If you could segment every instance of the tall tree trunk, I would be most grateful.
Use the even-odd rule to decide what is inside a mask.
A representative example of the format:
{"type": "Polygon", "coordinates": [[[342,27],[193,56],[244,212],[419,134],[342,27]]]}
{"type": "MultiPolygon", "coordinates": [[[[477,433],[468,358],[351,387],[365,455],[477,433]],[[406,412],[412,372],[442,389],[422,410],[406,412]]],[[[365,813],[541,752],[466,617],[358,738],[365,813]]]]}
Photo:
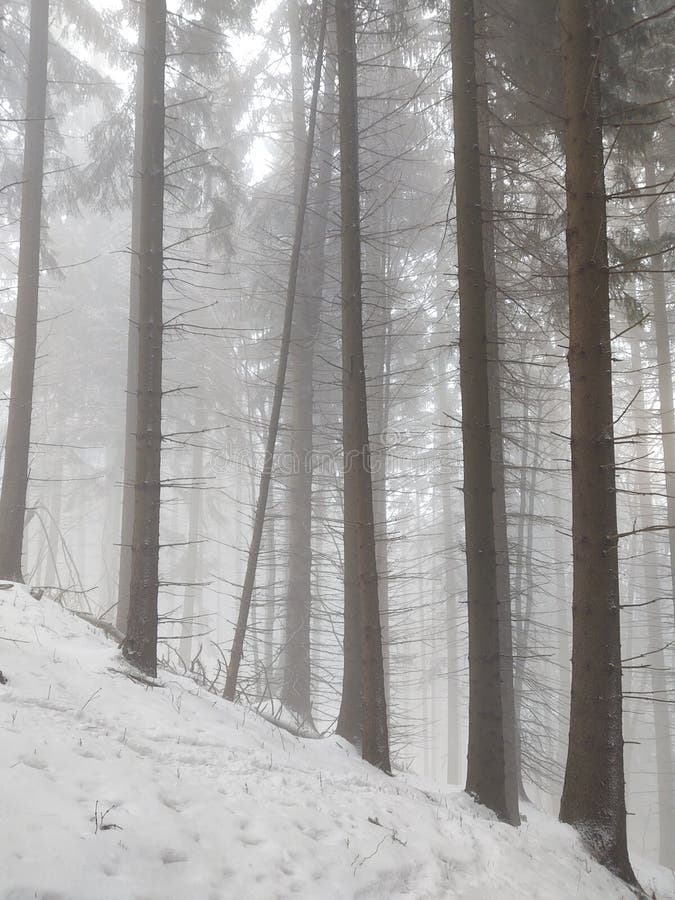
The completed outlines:
{"type": "MultiPolygon", "coordinates": [[[[520,748],[520,721],[517,716],[514,689],[514,675],[511,582],[508,537],[504,459],[504,448],[500,353],[500,335],[501,325],[498,307],[498,296],[495,218],[495,199],[503,203],[503,185],[500,177],[497,191],[493,191],[493,174],[491,158],[490,113],[487,84],[488,74],[485,51],[479,42],[476,48],[479,152],[481,159],[481,192],[485,277],[487,364],[493,487],[493,520],[496,561],[496,575],[500,636],[500,663],[505,756],[506,797],[509,822],[519,822],[518,794],[527,799],[522,783],[520,748]]],[[[486,18],[482,2],[480,8],[480,30],[485,34],[486,18]]]]}
{"type": "Polygon", "coordinates": [[[338,732],[354,740],[354,712],[358,712],[358,694],[350,694],[349,668],[353,662],[356,641],[347,629],[360,622],[361,663],[362,667],[360,723],[362,757],[385,771],[390,770],[388,733],[377,574],[364,355],[363,344],[359,169],[358,152],[357,72],[354,0],[337,0],[335,7],[338,63],[341,195],[342,315],[342,369],[344,484],[345,628],[345,676],[343,680],[343,704],[338,721],[338,732]]]}
{"type": "Polygon", "coordinates": [[[139,30],[139,49],[135,82],[135,115],[131,215],[131,244],[129,298],[129,316],[127,346],[127,364],[124,431],[124,452],[122,476],[122,498],[118,593],[116,613],[116,627],[122,634],[126,633],[129,608],[136,472],[136,438],[139,349],[138,325],[140,300],[140,247],[141,193],[143,114],[143,75],[145,36],[144,16],[142,14],[139,30]]]}
{"type": "Polygon", "coordinates": [[[22,556],[26,505],[37,332],[42,198],[47,80],[49,0],[32,0],[31,7],[26,112],[24,142],[17,300],[11,386],[0,505],[0,579],[22,581],[22,556]]]}
{"type": "Polygon", "coordinates": [[[505,821],[516,823],[506,782],[505,737],[501,677],[500,625],[493,501],[493,451],[490,427],[490,397],[488,371],[486,281],[484,256],[475,49],[475,21],[473,0],[451,0],[451,42],[455,144],[455,177],[457,209],[460,312],[460,380],[462,400],[462,430],[464,457],[464,496],[469,624],[469,740],[466,790],[505,821]]]}
{"type": "MultiPolygon", "coordinates": [[[[671,576],[671,589],[673,608],[673,614],[675,619],[675,408],[673,394],[673,374],[670,341],[670,328],[667,315],[665,279],[661,257],[656,257],[653,263],[651,277],[653,310],[654,314],[654,331],[656,343],[660,410],[663,454],[664,460],[671,576]]],[[[651,243],[656,246],[660,239],[659,207],[656,198],[649,202],[647,213],[648,236],[651,243]]],[[[655,166],[649,159],[645,164],[646,185],[653,185],[656,181],[655,166]]]]}
{"type": "Polygon", "coordinates": [[[388,709],[390,705],[390,678],[391,674],[390,655],[388,560],[387,507],[387,434],[389,415],[390,388],[391,328],[391,305],[388,282],[390,265],[389,247],[385,237],[389,232],[384,200],[380,198],[381,204],[378,229],[381,236],[372,251],[376,268],[373,303],[375,310],[371,326],[375,332],[372,338],[373,348],[366,347],[366,354],[373,367],[373,387],[368,399],[371,411],[372,431],[375,447],[371,446],[374,518],[376,539],[376,558],[382,635],[385,690],[388,709]]]}
{"type": "Polygon", "coordinates": [[[223,697],[234,700],[252,598],[265,518],[288,361],[294,308],[296,297],[304,228],[310,181],[318,99],[323,63],[327,8],[325,1],[322,5],[320,31],[314,75],[312,98],[306,143],[301,193],[298,199],[295,227],[291,256],[281,345],[271,414],[256,506],[253,533],[247,559],[247,565],[223,697]]]}
{"type": "Polygon", "coordinates": [[[165,112],[164,87],[166,48],[166,0],[145,0],[145,38],[143,84],[143,110],[139,252],[140,261],[139,284],[138,378],[136,435],[136,468],[129,608],[124,655],[140,669],[154,676],[157,668],[158,571],[159,551],[162,366],[163,222],[165,112]]]}
{"type": "Polygon", "coordinates": [[[599,39],[595,0],[560,0],[560,15],[563,73],[564,135],[566,162],[568,283],[570,323],[569,365],[571,394],[571,443],[573,514],[573,632],[572,687],[569,746],[560,814],[561,820],[576,827],[594,857],[628,882],[635,883],[627,846],[623,750],[620,621],[609,292],[606,227],[606,203],[600,95],[599,39]]]}
{"type": "MultiPolygon", "coordinates": [[[[288,488],[289,540],[289,563],[282,693],[282,702],[304,720],[311,721],[311,661],[310,654],[312,499],[313,375],[313,339],[308,327],[310,299],[307,292],[307,266],[302,264],[300,268],[290,351],[290,364],[292,395],[292,412],[290,446],[293,464],[288,488]]],[[[297,204],[302,191],[303,161],[306,150],[302,40],[297,0],[288,0],[288,17],[291,49],[292,109],[294,144],[294,193],[297,204]]],[[[303,258],[307,252],[307,236],[303,240],[303,258]]]]}
{"type": "MultiPolygon", "coordinates": [[[[289,484],[289,576],[282,695],[283,702],[305,720],[311,722],[311,612],[313,445],[314,350],[319,328],[325,264],[326,207],[329,194],[335,71],[330,59],[326,67],[322,112],[323,125],[318,142],[318,177],[307,213],[307,229],[303,241],[306,264],[301,268],[290,352],[293,393],[291,455],[294,465],[289,484]]],[[[304,106],[304,87],[300,25],[296,0],[289,0],[289,24],[292,51],[293,117],[296,197],[302,186],[302,160],[305,147],[304,106]]]]}

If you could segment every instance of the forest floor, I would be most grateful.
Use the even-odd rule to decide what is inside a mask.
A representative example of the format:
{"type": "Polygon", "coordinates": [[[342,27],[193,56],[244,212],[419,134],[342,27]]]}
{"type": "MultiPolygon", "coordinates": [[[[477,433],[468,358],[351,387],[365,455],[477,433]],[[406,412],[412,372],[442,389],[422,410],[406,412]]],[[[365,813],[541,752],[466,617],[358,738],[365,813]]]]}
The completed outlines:
{"type": "MultiPolygon", "coordinates": [[[[634,896],[618,881],[586,856],[572,830],[528,806],[519,830],[499,823],[460,791],[401,774],[389,778],[366,764],[341,739],[304,740],[282,731],[253,713],[206,692],[188,679],[162,672],[155,688],[133,681],[118,649],[101,632],[48,600],[35,601],[24,587],[0,590],[0,668],[8,682],[0,686],[0,900],[238,900],[386,898],[464,898],[474,900],[624,900],[634,896]]],[[[642,886],[661,900],[675,899],[674,874],[637,860],[642,886]]]]}

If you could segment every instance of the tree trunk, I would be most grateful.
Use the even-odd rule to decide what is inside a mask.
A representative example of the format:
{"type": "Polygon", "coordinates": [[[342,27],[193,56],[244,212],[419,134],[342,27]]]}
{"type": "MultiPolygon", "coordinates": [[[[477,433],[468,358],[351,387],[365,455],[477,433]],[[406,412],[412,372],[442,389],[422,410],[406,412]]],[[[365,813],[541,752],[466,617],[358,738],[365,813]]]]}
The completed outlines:
{"type": "MultiPolygon", "coordinates": [[[[671,591],[673,607],[673,614],[675,619],[675,413],[673,393],[673,376],[668,317],[666,305],[666,291],[662,257],[656,257],[653,263],[651,277],[654,318],[654,331],[656,343],[659,393],[663,455],[664,459],[667,511],[671,575],[671,591]]],[[[647,215],[648,236],[651,243],[656,246],[660,239],[660,228],[658,203],[656,199],[651,199],[648,206],[647,215]]],[[[648,160],[645,165],[646,185],[654,184],[656,180],[655,168],[652,161],[648,160]]]]}
{"type": "Polygon", "coordinates": [[[136,472],[136,437],[139,349],[138,336],[140,281],[140,241],[143,114],[143,49],[145,45],[145,30],[144,17],[142,14],[139,32],[139,48],[135,84],[136,95],[132,184],[131,219],[131,238],[129,312],[124,436],[124,454],[122,476],[122,496],[118,596],[116,612],[116,627],[122,634],[126,633],[129,608],[136,472]]]}
{"type": "Polygon", "coordinates": [[[505,760],[505,737],[501,677],[500,631],[493,501],[493,469],[488,368],[485,264],[484,258],[475,49],[475,21],[473,0],[451,0],[451,42],[455,144],[455,176],[457,212],[460,309],[460,380],[462,400],[462,428],[464,464],[464,495],[469,625],[469,740],[466,790],[505,821],[516,822],[507,795],[505,760]]]}
{"type": "MultiPolygon", "coordinates": [[[[517,717],[514,689],[514,674],[511,583],[507,521],[505,475],[500,353],[500,319],[498,306],[497,262],[494,202],[497,197],[503,203],[503,188],[500,181],[499,189],[493,192],[493,176],[491,160],[490,115],[487,85],[488,73],[484,48],[479,44],[476,49],[478,89],[478,128],[481,181],[481,195],[485,278],[487,365],[493,488],[493,520],[496,562],[496,579],[500,634],[500,661],[505,763],[506,795],[509,822],[519,823],[518,796],[527,799],[522,782],[520,744],[520,721],[517,717]]],[[[481,31],[485,32],[486,20],[481,3],[481,31]]]]}
{"type": "MultiPolygon", "coordinates": [[[[293,392],[291,455],[294,465],[289,484],[289,576],[286,627],[285,663],[283,669],[282,701],[305,720],[311,723],[311,617],[313,438],[314,374],[314,348],[319,329],[325,265],[326,208],[330,186],[330,173],[334,100],[334,64],[328,62],[324,84],[323,123],[318,148],[319,163],[317,181],[307,213],[307,227],[303,242],[306,264],[301,268],[291,346],[291,365],[293,392]]],[[[296,0],[289,0],[289,24],[292,51],[293,117],[296,197],[302,185],[302,159],[305,148],[304,97],[300,25],[296,0]]]]}
{"type": "Polygon", "coordinates": [[[25,133],[24,144],[17,299],[11,385],[0,506],[0,579],[22,581],[22,557],[27,490],[37,333],[44,145],[47,85],[49,0],[32,0],[31,6],[25,133]]]}
{"type": "Polygon", "coordinates": [[[363,341],[359,174],[358,153],[357,73],[354,0],[337,0],[335,8],[338,62],[341,193],[342,309],[342,369],[344,482],[345,632],[345,673],[338,731],[350,740],[354,739],[355,713],[359,711],[358,694],[351,683],[350,672],[356,651],[355,626],[360,623],[361,664],[362,668],[360,716],[362,757],[385,771],[390,771],[389,750],[377,573],[363,341]]]}
{"type": "Polygon", "coordinates": [[[569,749],[560,812],[561,820],[576,827],[594,857],[629,883],[635,883],[627,848],[623,751],[620,619],[610,326],[603,145],[600,100],[599,40],[594,0],[561,0],[560,13],[563,70],[564,136],[566,164],[568,284],[570,324],[569,364],[571,395],[571,443],[573,514],[573,651],[569,749]]]}
{"type": "Polygon", "coordinates": [[[391,675],[390,650],[389,610],[387,507],[387,433],[389,416],[391,339],[391,303],[388,284],[390,266],[389,247],[384,236],[390,232],[382,197],[378,230],[382,236],[373,250],[373,254],[376,270],[373,302],[375,306],[374,321],[370,323],[374,333],[372,339],[373,346],[369,352],[366,344],[366,354],[373,367],[373,387],[368,399],[371,411],[372,431],[375,446],[371,447],[374,519],[376,539],[376,556],[383,651],[383,661],[387,707],[390,711],[390,681],[391,675]]]}
{"type": "Polygon", "coordinates": [[[234,699],[252,598],[265,518],[288,361],[294,308],[296,297],[303,235],[308,198],[318,99],[323,61],[327,9],[325,1],[322,5],[320,32],[315,68],[308,132],[305,144],[305,154],[301,193],[298,199],[297,212],[290,264],[282,337],[271,415],[255,512],[254,527],[247,560],[247,565],[224,692],[224,697],[230,700],[234,699]]]}
{"type": "Polygon", "coordinates": [[[124,654],[132,663],[152,676],[156,675],[157,661],[158,575],[159,549],[162,365],[163,219],[164,170],[164,126],[165,122],[164,85],[166,49],[166,0],[145,0],[145,28],[139,253],[140,261],[139,286],[138,379],[136,437],[136,467],[129,609],[124,654]]]}

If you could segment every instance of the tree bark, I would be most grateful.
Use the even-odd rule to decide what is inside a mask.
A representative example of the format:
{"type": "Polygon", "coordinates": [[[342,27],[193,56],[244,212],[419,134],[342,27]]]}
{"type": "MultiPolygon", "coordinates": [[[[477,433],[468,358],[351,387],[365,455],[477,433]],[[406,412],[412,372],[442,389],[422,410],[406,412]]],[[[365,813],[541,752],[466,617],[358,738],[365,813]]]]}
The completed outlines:
{"type": "Polygon", "coordinates": [[[570,325],[569,365],[571,394],[571,443],[573,514],[573,633],[572,686],[569,746],[560,813],[561,820],[576,827],[593,856],[627,882],[635,884],[627,847],[623,750],[620,620],[610,324],[603,141],[601,118],[599,41],[594,0],[560,0],[560,15],[563,73],[564,137],[566,164],[568,285],[570,325]]]}
{"type": "Polygon", "coordinates": [[[22,582],[22,557],[28,476],[37,333],[45,124],[47,87],[49,0],[32,0],[31,7],[25,130],[24,142],[17,300],[11,384],[0,506],[0,579],[22,582]]]}
{"type": "Polygon", "coordinates": [[[160,494],[162,367],[163,221],[165,113],[164,88],[166,49],[166,0],[145,0],[145,44],[144,53],[139,254],[140,263],[139,284],[138,379],[136,433],[136,475],[134,487],[134,508],[129,605],[124,653],[128,660],[148,674],[155,676],[157,665],[157,643],[160,494]]]}
{"type": "Polygon", "coordinates": [[[377,573],[363,337],[359,171],[358,148],[357,72],[354,0],[337,0],[335,7],[338,65],[341,192],[342,320],[342,387],[343,409],[345,605],[345,654],[342,704],[338,721],[338,732],[352,741],[356,737],[355,726],[359,725],[363,759],[386,771],[390,771],[389,747],[377,573]],[[361,671],[361,705],[350,670],[356,654],[356,624],[360,625],[361,671]],[[360,711],[360,723],[355,721],[360,711]]]}
{"type": "Polygon", "coordinates": [[[122,634],[126,633],[129,607],[136,471],[136,436],[139,348],[138,325],[139,321],[141,188],[143,119],[143,50],[145,46],[145,29],[144,18],[142,15],[139,31],[139,49],[135,82],[136,95],[132,184],[129,307],[129,317],[127,347],[127,370],[125,403],[124,452],[122,476],[122,498],[118,594],[116,613],[116,627],[122,634]]]}
{"type": "Polygon", "coordinates": [[[501,677],[500,626],[494,522],[493,479],[493,451],[490,424],[490,401],[488,366],[485,262],[484,255],[475,48],[475,20],[473,0],[451,0],[451,43],[455,145],[455,175],[457,215],[460,310],[460,380],[462,400],[462,429],[464,464],[464,496],[469,626],[469,738],[466,791],[505,821],[516,823],[507,796],[505,761],[505,737],[501,677]]]}
{"type": "MultiPolygon", "coordinates": [[[[505,763],[505,782],[509,821],[515,824],[520,821],[518,802],[519,794],[527,801],[522,781],[520,743],[520,720],[517,716],[514,686],[514,672],[511,581],[508,538],[504,458],[504,447],[500,352],[500,337],[501,325],[498,306],[497,264],[494,197],[503,202],[503,188],[500,178],[499,190],[493,191],[493,172],[491,158],[490,113],[487,83],[488,74],[485,49],[478,43],[476,47],[479,154],[481,161],[480,171],[485,277],[487,367],[493,487],[493,521],[496,562],[496,577],[500,635],[500,661],[505,763]]],[[[486,30],[485,11],[480,3],[480,30],[484,34],[486,30]]]]}

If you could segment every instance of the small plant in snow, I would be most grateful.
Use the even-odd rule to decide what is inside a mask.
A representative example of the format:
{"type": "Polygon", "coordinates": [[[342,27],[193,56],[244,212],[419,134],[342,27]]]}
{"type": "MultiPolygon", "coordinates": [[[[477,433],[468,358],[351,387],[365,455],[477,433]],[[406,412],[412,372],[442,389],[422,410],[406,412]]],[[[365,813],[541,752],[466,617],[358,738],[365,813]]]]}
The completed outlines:
{"type": "Polygon", "coordinates": [[[95,826],[94,833],[96,834],[101,831],[116,830],[123,830],[120,825],[110,822],[106,822],[105,820],[109,813],[117,807],[117,804],[113,804],[104,811],[102,813],[99,808],[99,801],[97,800],[95,804],[95,808],[94,815],[92,820],[95,826]]]}

